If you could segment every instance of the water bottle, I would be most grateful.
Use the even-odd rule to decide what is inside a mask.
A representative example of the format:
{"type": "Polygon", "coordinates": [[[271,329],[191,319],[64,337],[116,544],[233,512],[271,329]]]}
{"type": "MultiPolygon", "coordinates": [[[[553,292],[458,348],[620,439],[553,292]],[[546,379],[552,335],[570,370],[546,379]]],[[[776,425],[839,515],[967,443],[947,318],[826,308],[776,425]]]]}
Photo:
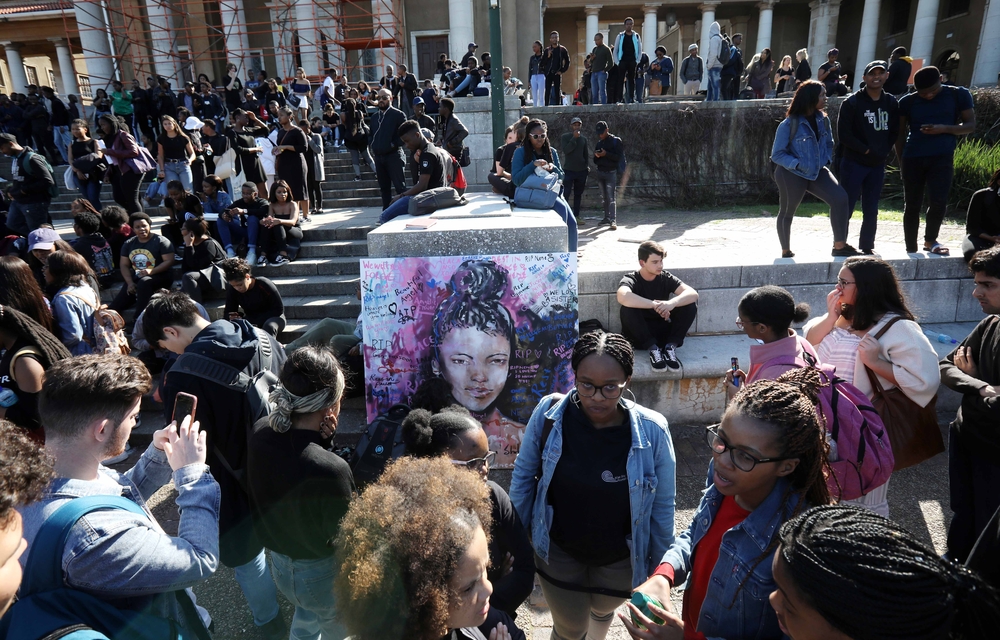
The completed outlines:
{"type": "Polygon", "coordinates": [[[936,333],[929,329],[924,329],[923,331],[925,335],[932,339],[944,344],[958,344],[959,341],[951,337],[946,334],[940,333],[936,333]]]}
{"type": "Polygon", "coordinates": [[[17,403],[18,399],[17,395],[13,390],[1,387],[0,388],[0,407],[8,408],[17,403]]]}

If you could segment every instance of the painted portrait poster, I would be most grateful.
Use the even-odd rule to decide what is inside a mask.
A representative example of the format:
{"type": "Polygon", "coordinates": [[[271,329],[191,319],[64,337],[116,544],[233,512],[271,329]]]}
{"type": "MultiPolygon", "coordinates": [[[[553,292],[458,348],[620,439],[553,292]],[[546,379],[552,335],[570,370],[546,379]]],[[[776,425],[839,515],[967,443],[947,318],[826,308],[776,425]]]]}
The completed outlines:
{"type": "Polygon", "coordinates": [[[528,420],[540,399],[549,393],[570,391],[573,381],[570,359],[578,331],[576,254],[568,253],[373,259],[361,259],[362,309],[367,414],[370,422],[396,403],[408,403],[419,388],[421,394],[450,387],[451,396],[483,423],[492,450],[497,452],[496,468],[512,467],[528,420]]]}

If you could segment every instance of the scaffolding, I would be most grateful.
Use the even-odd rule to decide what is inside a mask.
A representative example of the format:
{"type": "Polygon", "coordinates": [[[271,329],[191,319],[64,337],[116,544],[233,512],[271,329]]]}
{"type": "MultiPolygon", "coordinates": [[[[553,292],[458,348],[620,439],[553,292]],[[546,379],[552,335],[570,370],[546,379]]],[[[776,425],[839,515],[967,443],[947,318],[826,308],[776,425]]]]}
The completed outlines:
{"type": "Polygon", "coordinates": [[[386,64],[398,65],[406,58],[402,0],[248,0],[224,0],[212,3],[190,0],[77,0],[75,12],[63,12],[66,34],[72,53],[83,54],[85,60],[109,59],[116,77],[124,82],[160,76],[167,78],[175,89],[204,75],[217,85],[226,74],[229,62],[237,65],[239,77],[244,80],[262,70],[287,82],[299,67],[303,68],[312,83],[321,82],[328,68],[336,68],[351,80],[378,81],[386,64]],[[76,18],[80,10],[88,13],[88,19],[81,23],[76,18]],[[84,45],[100,41],[100,47],[84,45]],[[109,54],[100,40],[108,42],[109,54]]]}

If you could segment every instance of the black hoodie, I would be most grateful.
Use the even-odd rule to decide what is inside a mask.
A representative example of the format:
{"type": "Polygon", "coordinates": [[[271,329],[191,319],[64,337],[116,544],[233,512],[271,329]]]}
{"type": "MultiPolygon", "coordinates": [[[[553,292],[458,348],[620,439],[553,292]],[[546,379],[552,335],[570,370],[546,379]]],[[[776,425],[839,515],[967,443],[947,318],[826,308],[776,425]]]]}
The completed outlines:
{"type": "Polygon", "coordinates": [[[844,157],[864,166],[876,166],[885,163],[898,137],[899,127],[899,113],[897,99],[883,90],[879,101],[873,100],[865,89],[860,89],[843,102],[838,119],[838,138],[844,149],[844,157]]]}
{"type": "MultiPolygon", "coordinates": [[[[245,469],[248,439],[253,426],[243,394],[199,377],[169,371],[165,374],[163,394],[165,423],[171,421],[175,396],[179,392],[190,393],[198,398],[196,417],[208,438],[208,462],[213,476],[220,484],[221,492],[220,517],[220,557],[225,566],[234,567],[247,563],[259,553],[261,546],[251,531],[249,497],[217,456],[219,450],[234,469],[245,469]]],[[[199,354],[241,370],[246,370],[257,353],[258,335],[250,323],[243,319],[235,321],[217,320],[197,334],[185,352],[199,354]]],[[[271,369],[277,376],[286,358],[283,349],[272,337],[268,336],[271,346],[271,369]]]]}

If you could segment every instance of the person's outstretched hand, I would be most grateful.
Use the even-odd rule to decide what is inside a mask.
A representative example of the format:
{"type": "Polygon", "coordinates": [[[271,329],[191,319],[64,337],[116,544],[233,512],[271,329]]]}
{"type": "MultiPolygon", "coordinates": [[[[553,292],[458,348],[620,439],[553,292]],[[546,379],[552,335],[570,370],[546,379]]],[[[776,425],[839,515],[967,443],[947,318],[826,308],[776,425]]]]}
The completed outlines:
{"type": "Polygon", "coordinates": [[[179,429],[173,421],[167,429],[168,433],[166,440],[162,445],[172,470],[176,471],[185,466],[193,464],[205,464],[207,455],[206,433],[201,431],[199,422],[192,422],[191,416],[185,416],[179,429]]]}
{"type": "Polygon", "coordinates": [[[683,640],[684,634],[684,624],[681,618],[674,613],[650,603],[648,605],[651,612],[658,617],[664,620],[663,624],[656,624],[642,613],[630,602],[626,602],[627,607],[645,629],[642,629],[632,622],[632,617],[619,613],[619,617],[634,640],[683,640]]]}

